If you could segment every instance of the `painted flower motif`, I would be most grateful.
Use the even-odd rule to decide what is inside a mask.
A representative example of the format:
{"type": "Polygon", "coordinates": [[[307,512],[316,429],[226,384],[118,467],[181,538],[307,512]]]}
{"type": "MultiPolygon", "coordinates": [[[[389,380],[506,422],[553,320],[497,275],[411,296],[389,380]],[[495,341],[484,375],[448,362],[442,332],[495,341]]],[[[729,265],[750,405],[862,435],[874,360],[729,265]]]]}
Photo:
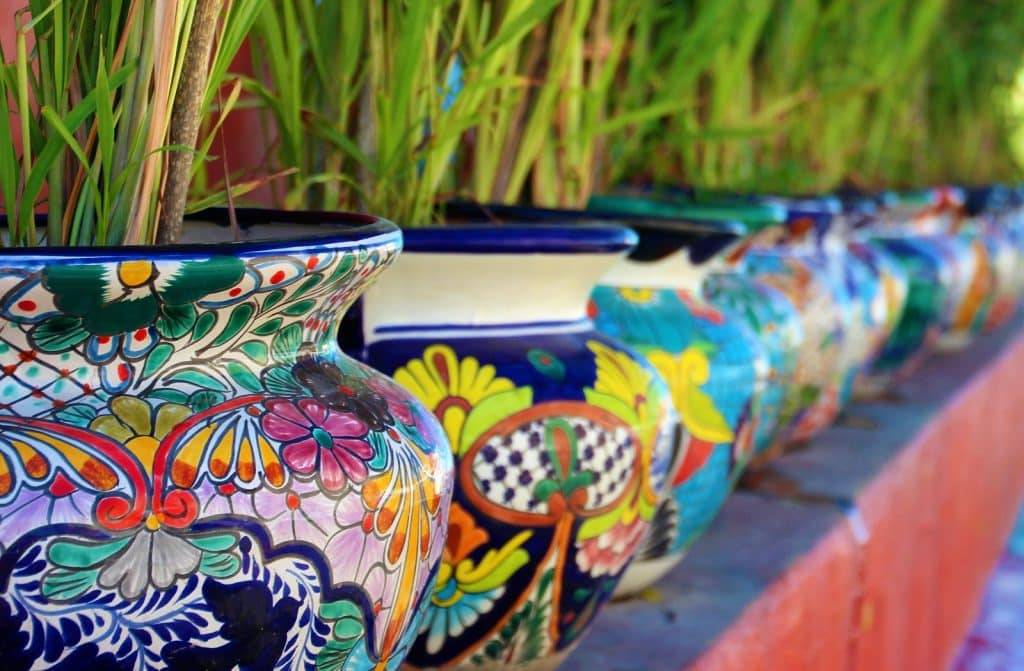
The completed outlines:
{"type": "Polygon", "coordinates": [[[47,555],[54,568],[43,577],[43,594],[56,601],[72,600],[95,585],[107,589],[116,589],[123,598],[131,600],[140,597],[150,585],[159,590],[166,589],[181,579],[199,572],[220,579],[236,574],[240,565],[238,557],[233,552],[238,540],[233,534],[222,533],[189,535],[178,535],[161,528],[152,517],[147,525],[133,536],[97,543],[68,538],[55,540],[48,548],[47,555]]]}
{"type": "Polygon", "coordinates": [[[293,480],[290,486],[284,490],[261,489],[252,494],[253,509],[267,526],[276,542],[287,540],[306,542],[318,549],[325,547],[332,533],[336,531],[334,520],[336,502],[323,495],[313,483],[293,480]]]}
{"type": "Polygon", "coordinates": [[[589,341],[586,346],[595,354],[597,371],[594,389],[599,392],[607,394],[620,400],[638,414],[647,403],[652,380],[652,372],[641,365],[628,354],[597,341],[589,341]]]}
{"type": "Polygon", "coordinates": [[[709,381],[711,367],[707,354],[700,345],[692,345],[677,356],[661,350],[648,352],[647,357],[663,376],[670,388],[675,406],[686,429],[693,438],[712,444],[730,442],[734,439],[734,431],[713,400],[701,387],[709,381]]]}
{"type": "Polygon", "coordinates": [[[456,502],[451,508],[449,520],[449,532],[431,601],[432,607],[422,621],[419,632],[426,635],[426,650],[433,655],[440,651],[447,639],[458,637],[482,615],[490,611],[505,592],[504,585],[514,573],[530,561],[529,553],[521,547],[532,535],[531,531],[522,531],[499,549],[490,549],[477,561],[470,559],[469,555],[489,541],[487,531],[477,526],[471,516],[456,502]]]}
{"type": "Polygon", "coordinates": [[[651,302],[656,296],[655,290],[648,288],[640,288],[620,287],[618,292],[622,298],[629,302],[640,304],[651,302]]]}
{"type": "Polygon", "coordinates": [[[102,384],[107,391],[116,393],[128,387],[134,378],[134,363],[143,360],[161,340],[175,340],[190,332],[198,319],[195,303],[204,296],[231,286],[243,275],[244,265],[238,258],[222,257],[203,261],[155,263],[145,260],[131,260],[113,264],[54,264],[46,267],[42,273],[28,277],[0,300],[0,313],[13,321],[32,325],[29,335],[34,347],[44,353],[60,353],[79,348],[87,360],[100,368],[102,384]]]}
{"type": "Polygon", "coordinates": [[[458,450],[461,443],[461,436],[469,411],[482,400],[495,394],[514,390],[515,386],[511,379],[497,376],[495,367],[489,364],[481,366],[475,357],[466,357],[459,361],[452,347],[438,344],[427,347],[421,359],[414,359],[396,370],[392,377],[401,386],[408,390],[439,418],[454,449],[458,450]]]}
{"type": "Polygon", "coordinates": [[[407,426],[416,425],[416,418],[406,393],[388,379],[383,377],[373,376],[365,380],[367,386],[374,392],[386,401],[388,409],[393,417],[407,426]]]}
{"type": "Polygon", "coordinates": [[[335,493],[343,490],[349,481],[361,484],[368,475],[367,463],[373,456],[373,448],[366,439],[368,424],[354,414],[330,409],[315,399],[305,398],[295,402],[285,399],[270,399],[265,404],[267,411],[262,418],[261,425],[267,437],[283,444],[281,453],[284,461],[294,472],[308,476],[317,474],[326,489],[335,493]]]}
{"type": "Polygon", "coordinates": [[[607,575],[614,576],[622,571],[637,551],[650,525],[638,516],[634,516],[630,522],[620,519],[607,531],[594,537],[576,539],[576,561],[580,570],[596,577],[607,575]]]}
{"type": "Polygon", "coordinates": [[[108,403],[109,413],[97,415],[88,426],[92,430],[108,436],[122,443],[129,452],[136,456],[150,474],[153,470],[153,460],[160,442],[171,430],[192,414],[191,409],[186,406],[174,403],[164,403],[155,408],[143,399],[129,396],[114,396],[108,403]]]}
{"type": "Polygon", "coordinates": [[[334,410],[353,414],[362,421],[373,431],[381,431],[394,424],[391,401],[377,390],[369,385],[373,378],[366,380],[345,374],[338,366],[317,357],[302,357],[292,366],[292,372],[296,380],[311,392],[314,397],[321,400],[334,410]]]}

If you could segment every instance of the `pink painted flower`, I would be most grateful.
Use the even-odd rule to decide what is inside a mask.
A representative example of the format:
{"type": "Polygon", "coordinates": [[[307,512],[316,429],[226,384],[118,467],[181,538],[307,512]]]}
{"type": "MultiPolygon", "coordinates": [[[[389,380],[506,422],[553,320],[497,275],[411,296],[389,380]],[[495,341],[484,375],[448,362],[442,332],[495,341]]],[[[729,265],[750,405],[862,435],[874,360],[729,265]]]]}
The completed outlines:
{"type": "Polygon", "coordinates": [[[406,425],[413,425],[415,421],[408,396],[396,385],[385,378],[375,376],[367,379],[366,384],[370,389],[386,401],[389,411],[393,417],[406,425]]]}
{"type": "Polygon", "coordinates": [[[304,398],[295,402],[285,399],[272,399],[265,403],[267,410],[261,421],[263,430],[269,438],[283,443],[282,458],[294,472],[304,475],[318,473],[325,488],[331,491],[341,491],[350,480],[359,484],[368,476],[367,462],[373,455],[373,449],[366,439],[368,425],[352,413],[331,410],[313,398],[304,398]]]}
{"type": "Polygon", "coordinates": [[[629,525],[619,520],[610,529],[595,537],[584,540],[577,539],[576,543],[577,553],[576,558],[577,566],[583,571],[593,576],[616,575],[624,569],[638,548],[646,533],[649,525],[637,516],[629,525]]]}

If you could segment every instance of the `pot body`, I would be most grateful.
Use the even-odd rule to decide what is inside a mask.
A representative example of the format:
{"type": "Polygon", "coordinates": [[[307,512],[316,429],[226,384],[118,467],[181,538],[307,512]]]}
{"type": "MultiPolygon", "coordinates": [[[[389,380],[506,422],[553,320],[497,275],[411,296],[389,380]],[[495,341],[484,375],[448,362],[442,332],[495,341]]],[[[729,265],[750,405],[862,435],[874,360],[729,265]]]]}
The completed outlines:
{"type": "Polygon", "coordinates": [[[766,355],[768,370],[757,407],[757,419],[753,437],[755,455],[764,453],[777,439],[786,400],[793,392],[794,376],[799,355],[804,339],[800,316],[795,307],[781,291],[745,275],[734,272],[712,273],[704,283],[704,294],[712,304],[746,322],[756,335],[766,355]]]}
{"type": "Polygon", "coordinates": [[[407,251],[389,275],[364,296],[362,357],[414,393],[441,421],[454,447],[458,475],[448,543],[430,607],[408,661],[419,668],[552,668],[577,642],[614,589],[651,524],[676,446],[678,425],[667,387],[650,365],[621,344],[595,331],[585,312],[587,296],[596,278],[636,240],[628,229],[613,228],[615,239],[602,249],[585,249],[597,232],[581,229],[455,227],[442,231],[409,230],[407,251]],[[512,250],[505,241],[536,240],[536,246],[512,250]],[[570,231],[558,240],[545,235],[553,230],[570,231]]]}
{"type": "Polygon", "coordinates": [[[591,308],[598,330],[622,340],[642,353],[666,379],[685,431],[683,446],[672,467],[668,493],[660,505],[652,530],[627,574],[617,595],[633,594],[656,581],[678,561],[714,520],[739,474],[751,456],[760,415],[757,411],[761,390],[768,376],[768,360],[754,333],[743,320],[712,305],[701,294],[708,267],[690,265],[682,251],[655,262],[622,261],[601,283],[591,295],[591,308]]]}
{"type": "Polygon", "coordinates": [[[804,336],[803,345],[799,351],[791,389],[785,401],[780,421],[780,440],[786,442],[807,440],[830,424],[838,414],[840,397],[848,367],[849,356],[843,348],[844,329],[851,312],[849,298],[827,258],[821,253],[780,248],[764,249],[758,248],[748,253],[744,262],[746,272],[752,277],[782,292],[798,311],[804,336]]]}
{"type": "Polygon", "coordinates": [[[973,234],[958,233],[938,236],[933,240],[951,271],[952,281],[949,288],[938,345],[939,350],[954,351],[966,347],[979,332],[986,316],[994,284],[994,278],[987,248],[983,240],[973,234]]]}
{"type": "Polygon", "coordinates": [[[314,242],[87,252],[88,257],[5,254],[0,262],[0,503],[2,651],[14,667],[222,668],[261,665],[298,669],[337,661],[343,669],[398,668],[417,628],[440,562],[454,475],[448,446],[435,419],[387,378],[341,354],[334,339],[341,311],[390,263],[401,246],[398,229],[382,224],[314,242]]]}
{"type": "Polygon", "coordinates": [[[851,242],[848,250],[868,276],[857,282],[857,291],[873,321],[866,360],[854,383],[854,397],[870,398],[885,392],[885,380],[872,377],[872,371],[899,323],[906,305],[909,291],[909,277],[896,258],[881,247],[864,242],[851,242]]]}
{"type": "Polygon", "coordinates": [[[940,335],[943,316],[949,302],[947,296],[953,281],[952,270],[934,236],[901,236],[875,237],[867,244],[881,249],[897,261],[907,277],[907,295],[903,311],[885,346],[872,364],[865,378],[872,389],[881,390],[913,372],[934,349],[940,335]]]}
{"type": "Polygon", "coordinates": [[[1021,296],[1016,280],[1021,259],[1020,252],[1007,228],[997,220],[988,218],[978,221],[980,234],[988,252],[988,256],[991,262],[994,284],[990,306],[981,329],[986,332],[991,332],[1010,320],[1015,313],[1021,296]]]}

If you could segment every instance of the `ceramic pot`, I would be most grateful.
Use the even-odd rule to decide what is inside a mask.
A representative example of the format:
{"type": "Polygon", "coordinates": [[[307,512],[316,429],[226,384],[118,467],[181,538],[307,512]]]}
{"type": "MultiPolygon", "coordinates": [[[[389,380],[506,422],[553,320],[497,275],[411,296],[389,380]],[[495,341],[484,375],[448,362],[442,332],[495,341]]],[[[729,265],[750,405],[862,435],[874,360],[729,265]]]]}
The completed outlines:
{"type": "MultiPolygon", "coordinates": [[[[6,663],[18,668],[304,668],[342,664],[345,669],[397,668],[417,631],[441,557],[454,474],[450,452],[437,421],[406,393],[380,374],[342,355],[334,339],[341,313],[395,257],[402,243],[395,226],[366,216],[309,214],[305,218],[353,225],[315,227],[318,238],[233,243],[226,227],[208,226],[193,231],[213,244],[164,247],[7,250],[0,252],[0,582],[0,638],[6,663]]],[[[282,228],[255,226],[245,238],[279,240],[295,223],[282,228]]],[[[242,221],[293,221],[299,216],[239,211],[242,221]]]]}
{"type": "Polygon", "coordinates": [[[651,524],[676,448],[678,425],[668,388],[651,366],[626,346],[595,331],[585,309],[593,285],[637,240],[630,230],[613,226],[468,226],[407,230],[405,252],[390,271],[363,296],[361,342],[347,344],[367,362],[394,377],[436,414],[449,436],[456,459],[457,478],[448,543],[430,607],[408,661],[417,668],[553,669],[577,642],[613,591],[651,524]]]}
{"type": "Polygon", "coordinates": [[[961,231],[936,238],[932,243],[938,246],[952,272],[953,279],[947,297],[938,345],[939,350],[956,351],[967,346],[980,331],[988,312],[995,284],[994,273],[985,241],[974,231],[961,231]]]}
{"type": "Polygon", "coordinates": [[[793,391],[788,397],[783,411],[780,438],[783,442],[806,441],[830,425],[840,413],[842,395],[861,364],[863,343],[857,337],[848,337],[847,333],[864,327],[850,294],[841,258],[825,246],[835,213],[833,204],[773,199],[786,207],[786,235],[782,244],[772,247],[759,247],[749,251],[744,260],[745,271],[753,277],[781,291],[795,306],[800,315],[804,338],[795,369],[793,391]]]}
{"type": "Polygon", "coordinates": [[[1021,296],[1017,281],[1020,251],[1014,240],[1011,230],[1013,222],[1013,205],[1010,191],[997,185],[967,190],[965,209],[971,218],[969,229],[985,243],[992,270],[993,287],[990,296],[990,304],[985,311],[982,331],[991,332],[1011,319],[1015,312],[1021,296]]]}
{"type": "Polygon", "coordinates": [[[654,527],[620,585],[617,596],[631,595],[654,583],[677,563],[715,518],[743,467],[752,455],[760,422],[775,423],[773,408],[766,417],[761,411],[762,392],[770,377],[770,362],[761,343],[743,318],[714,306],[704,298],[704,281],[713,268],[724,270],[721,253],[736,246],[745,230],[738,222],[679,220],[675,222],[654,219],[656,215],[670,217],[682,210],[669,204],[643,199],[620,197],[591,202],[605,213],[616,212],[633,217],[631,224],[641,237],[637,249],[605,275],[591,297],[596,328],[623,341],[644,354],[666,379],[685,430],[683,448],[672,471],[669,493],[659,507],[654,527]]]}
{"type": "Polygon", "coordinates": [[[881,249],[898,262],[908,280],[906,301],[900,318],[882,350],[872,363],[865,376],[871,389],[875,391],[883,390],[915,371],[927,356],[935,349],[941,330],[941,324],[947,300],[946,296],[952,283],[952,271],[935,236],[923,236],[888,232],[875,234],[868,243],[869,247],[881,249]]]}

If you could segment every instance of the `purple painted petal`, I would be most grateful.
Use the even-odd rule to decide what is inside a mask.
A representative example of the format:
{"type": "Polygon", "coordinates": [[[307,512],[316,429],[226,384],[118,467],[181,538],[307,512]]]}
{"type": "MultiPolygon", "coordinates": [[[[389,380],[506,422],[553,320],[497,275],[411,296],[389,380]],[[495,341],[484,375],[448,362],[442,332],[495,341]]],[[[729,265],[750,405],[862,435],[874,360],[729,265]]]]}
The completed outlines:
{"type": "Polygon", "coordinates": [[[271,399],[264,404],[269,411],[301,426],[309,427],[313,426],[306,415],[301,412],[292,402],[284,399],[271,399]]]}
{"type": "Polygon", "coordinates": [[[345,451],[362,460],[369,460],[373,455],[373,448],[366,440],[351,438],[335,438],[333,444],[335,449],[345,451]]]}
{"type": "Polygon", "coordinates": [[[368,428],[366,423],[351,413],[344,412],[330,411],[323,422],[321,423],[321,427],[336,438],[353,437],[361,437],[367,434],[368,428]]]}
{"type": "Polygon", "coordinates": [[[342,466],[349,476],[354,482],[361,483],[366,479],[368,472],[366,464],[348,451],[344,449],[334,449],[329,451],[340,461],[342,466]]]}
{"type": "Polygon", "coordinates": [[[341,465],[338,461],[334,450],[324,450],[324,457],[321,461],[320,474],[321,479],[326,489],[330,491],[339,491],[344,488],[347,479],[341,465]]]}
{"type": "Polygon", "coordinates": [[[283,449],[282,454],[284,460],[288,466],[298,473],[306,475],[313,473],[316,467],[318,459],[318,453],[320,449],[315,439],[310,437],[303,440],[289,444],[283,449]]]}
{"type": "Polygon", "coordinates": [[[267,436],[275,440],[282,441],[294,441],[310,435],[310,428],[305,426],[301,426],[278,415],[273,413],[265,413],[262,418],[261,425],[267,436]]]}
{"type": "Polygon", "coordinates": [[[298,405],[301,410],[309,419],[313,426],[322,426],[327,416],[328,411],[325,406],[315,399],[309,398],[304,398],[298,401],[298,405]]]}

